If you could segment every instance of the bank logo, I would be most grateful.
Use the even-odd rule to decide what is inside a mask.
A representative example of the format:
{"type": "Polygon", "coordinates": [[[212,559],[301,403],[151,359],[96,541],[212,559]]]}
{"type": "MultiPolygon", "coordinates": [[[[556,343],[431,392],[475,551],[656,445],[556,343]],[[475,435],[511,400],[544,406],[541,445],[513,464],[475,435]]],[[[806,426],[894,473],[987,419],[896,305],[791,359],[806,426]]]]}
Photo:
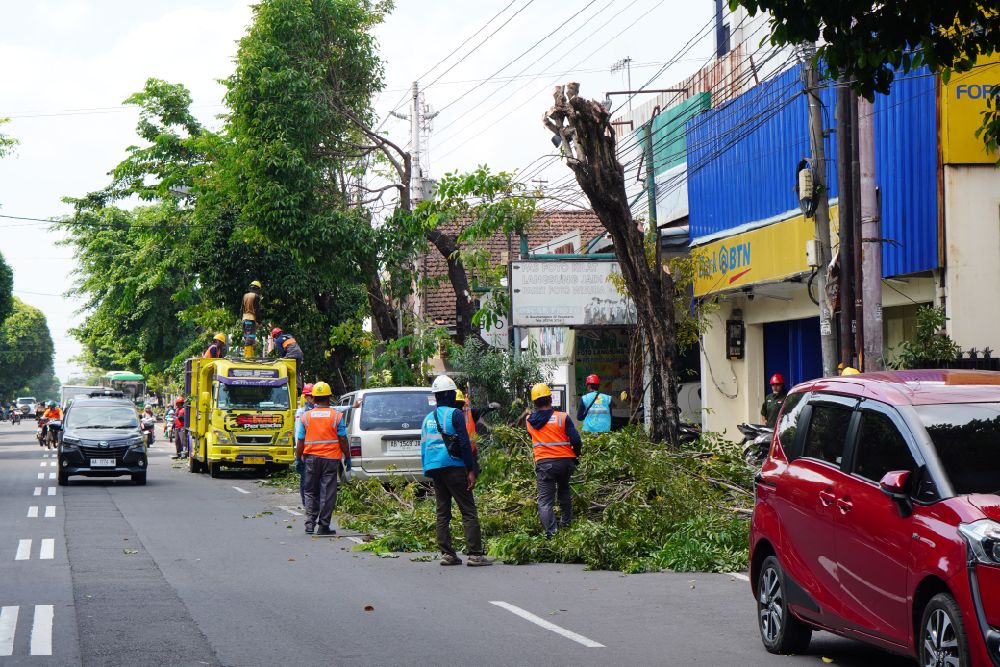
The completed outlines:
{"type": "Polygon", "coordinates": [[[985,99],[1000,95],[1000,84],[963,84],[955,86],[956,99],[985,99]]]}

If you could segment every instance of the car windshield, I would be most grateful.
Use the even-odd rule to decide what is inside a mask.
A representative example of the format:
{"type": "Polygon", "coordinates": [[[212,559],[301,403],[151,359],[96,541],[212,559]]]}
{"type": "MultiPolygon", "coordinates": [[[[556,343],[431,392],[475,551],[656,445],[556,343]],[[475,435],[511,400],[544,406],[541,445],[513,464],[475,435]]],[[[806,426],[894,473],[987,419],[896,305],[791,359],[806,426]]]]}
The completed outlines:
{"type": "Polygon", "coordinates": [[[80,429],[133,429],[138,428],[138,420],[134,409],[128,406],[118,405],[105,406],[95,405],[78,405],[68,412],[68,421],[67,428],[80,429]]]}
{"type": "Polygon", "coordinates": [[[287,410],[290,404],[287,385],[273,387],[262,385],[227,385],[220,382],[218,392],[218,408],[224,409],[287,410]]]}
{"type": "Polygon", "coordinates": [[[1000,493],[1000,403],[973,403],[969,404],[948,404],[916,406],[915,410],[931,438],[940,460],[956,494],[987,493],[1000,493]]]}
{"type": "Polygon", "coordinates": [[[410,430],[419,429],[424,419],[436,404],[433,393],[425,392],[385,392],[366,394],[362,403],[360,424],[361,430],[410,430]]]}
{"type": "Polygon", "coordinates": [[[20,398],[18,399],[17,400],[17,404],[20,405],[29,405],[35,402],[35,398],[20,398]]]}

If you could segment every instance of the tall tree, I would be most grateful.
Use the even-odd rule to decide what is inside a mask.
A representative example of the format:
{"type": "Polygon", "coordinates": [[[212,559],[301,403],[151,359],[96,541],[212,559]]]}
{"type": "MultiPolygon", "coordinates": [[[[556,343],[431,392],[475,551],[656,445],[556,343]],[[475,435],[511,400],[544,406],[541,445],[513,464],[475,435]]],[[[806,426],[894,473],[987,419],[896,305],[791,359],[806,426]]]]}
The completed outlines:
{"type": "Polygon", "coordinates": [[[609,113],[599,102],[578,96],[579,84],[571,83],[554,91],[555,105],[545,114],[545,125],[561,139],[568,164],[602,224],[611,236],[625,286],[636,306],[640,331],[644,340],[650,375],[650,437],[655,441],[665,441],[676,447],[679,416],[677,401],[678,378],[676,371],[677,332],[674,306],[675,286],[673,276],[652,261],[646,247],[644,234],[632,216],[625,188],[624,170],[616,156],[616,140],[609,113]]]}
{"type": "Polygon", "coordinates": [[[54,347],[45,316],[40,310],[22,302],[14,296],[13,312],[0,325],[0,397],[10,398],[12,393],[26,387],[31,379],[53,366],[54,347]]]}
{"type": "MultiPolygon", "coordinates": [[[[744,6],[752,15],[761,10],[770,13],[770,38],[773,44],[792,45],[821,41],[815,57],[825,63],[832,78],[844,76],[858,93],[871,100],[875,93],[887,93],[897,72],[905,72],[925,64],[946,78],[953,72],[966,72],[974,67],[978,58],[1000,52],[1000,8],[995,1],[973,0],[907,0],[903,2],[875,2],[869,0],[729,0],[730,7],[744,6]]],[[[981,134],[988,148],[995,151],[1000,134],[1000,86],[993,90],[988,109],[984,116],[981,134]]]]}
{"type": "Polygon", "coordinates": [[[1,252],[0,254],[0,322],[3,322],[10,314],[13,310],[14,305],[13,288],[13,271],[6,262],[1,252]]]}

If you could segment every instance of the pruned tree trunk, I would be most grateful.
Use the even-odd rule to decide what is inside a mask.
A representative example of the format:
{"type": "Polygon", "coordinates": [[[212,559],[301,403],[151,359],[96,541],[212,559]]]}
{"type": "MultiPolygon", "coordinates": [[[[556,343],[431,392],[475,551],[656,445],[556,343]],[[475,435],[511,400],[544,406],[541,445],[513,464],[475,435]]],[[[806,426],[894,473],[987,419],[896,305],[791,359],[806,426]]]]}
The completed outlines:
{"type": "Polygon", "coordinates": [[[611,236],[627,290],[636,305],[640,333],[644,338],[651,378],[649,390],[651,394],[650,438],[658,442],[665,441],[676,448],[679,413],[677,404],[676,349],[676,326],[673,305],[674,282],[671,276],[656,266],[651,267],[646,255],[643,233],[633,219],[626,194],[624,171],[615,154],[616,139],[608,113],[601,104],[577,96],[578,84],[572,83],[555,90],[555,106],[545,115],[544,124],[562,139],[568,164],[602,224],[611,236]]]}
{"type": "Polygon", "coordinates": [[[436,229],[425,232],[429,242],[433,244],[447,261],[449,279],[456,295],[455,311],[456,315],[456,331],[455,340],[460,345],[464,345],[465,341],[470,337],[479,335],[473,330],[472,319],[477,309],[472,299],[467,274],[458,252],[457,240],[453,236],[436,229]]]}

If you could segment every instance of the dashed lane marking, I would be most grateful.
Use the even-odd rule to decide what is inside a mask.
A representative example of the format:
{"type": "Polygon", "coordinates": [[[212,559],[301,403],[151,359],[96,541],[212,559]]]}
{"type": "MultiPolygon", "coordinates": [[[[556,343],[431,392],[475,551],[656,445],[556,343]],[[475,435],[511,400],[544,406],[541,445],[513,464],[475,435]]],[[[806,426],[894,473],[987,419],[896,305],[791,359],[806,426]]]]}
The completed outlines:
{"type": "Polygon", "coordinates": [[[56,515],[56,506],[50,506],[46,506],[44,516],[47,518],[54,518],[56,515]]]}
{"type": "Polygon", "coordinates": [[[55,542],[54,538],[43,538],[41,542],[39,557],[42,560],[49,560],[54,559],[54,551],[55,547],[54,542],[55,542]]]}
{"type": "Polygon", "coordinates": [[[57,495],[57,488],[55,487],[48,487],[47,490],[47,495],[49,496],[53,496],[57,495]]]}
{"type": "Polygon", "coordinates": [[[303,516],[303,513],[296,510],[290,507],[286,506],[278,506],[279,508],[288,513],[295,516],[303,516]]]}
{"type": "Polygon", "coordinates": [[[42,492],[42,487],[35,487],[34,490],[33,495],[36,496],[40,496],[42,492]]]}
{"type": "Polygon", "coordinates": [[[0,608],[0,656],[9,656],[13,655],[14,638],[19,610],[19,606],[4,606],[0,608]]]}
{"type": "Polygon", "coordinates": [[[30,559],[32,539],[20,539],[19,541],[17,550],[15,556],[15,561],[27,560],[30,559]]]}
{"type": "Polygon", "coordinates": [[[39,474],[38,472],[37,478],[41,480],[44,479],[45,479],[45,474],[44,472],[40,472],[39,474]]]}
{"type": "Polygon", "coordinates": [[[37,518],[39,515],[39,510],[38,506],[31,505],[33,506],[29,506],[27,514],[27,518],[37,518]]]}
{"type": "Polygon", "coordinates": [[[233,486],[232,488],[241,493],[246,494],[250,494],[250,491],[248,491],[242,488],[237,486],[233,486]]]}
{"type": "Polygon", "coordinates": [[[56,473],[54,472],[50,472],[48,475],[48,479],[53,480],[51,479],[56,479],[56,473]]]}
{"type": "Polygon", "coordinates": [[[52,643],[54,612],[54,605],[36,605],[34,611],[34,617],[31,636],[30,651],[31,655],[41,655],[48,656],[52,655],[52,643]]]}
{"type": "Polygon", "coordinates": [[[520,617],[545,629],[553,632],[589,648],[605,648],[605,646],[584,636],[554,624],[531,613],[521,608],[503,601],[490,601],[491,604],[507,610],[520,617]]]}

